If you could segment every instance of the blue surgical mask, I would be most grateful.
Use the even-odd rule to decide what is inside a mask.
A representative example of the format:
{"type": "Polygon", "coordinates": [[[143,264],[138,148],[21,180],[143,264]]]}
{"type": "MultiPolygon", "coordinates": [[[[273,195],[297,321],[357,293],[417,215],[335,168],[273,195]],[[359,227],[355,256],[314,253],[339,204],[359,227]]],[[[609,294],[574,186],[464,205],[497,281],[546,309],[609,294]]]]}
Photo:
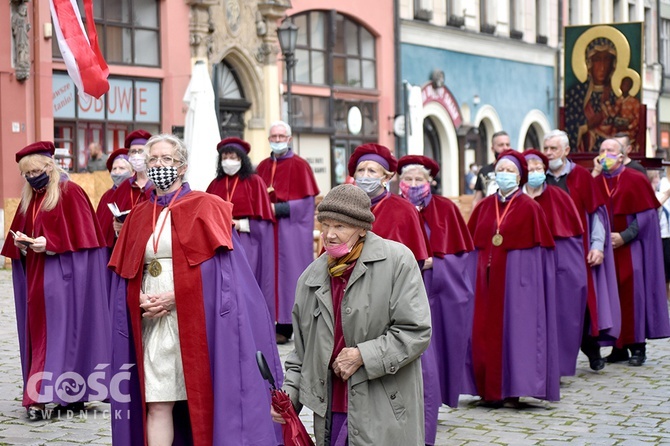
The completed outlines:
{"type": "Polygon", "coordinates": [[[383,186],[380,178],[361,177],[355,179],[356,185],[364,191],[368,196],[372,197],[377,195],[379,191],[383,186]]]}
{"type": "Polygon", "coordinates": [[[517,174],[509,172],[496,172],[495,178],[500,190],[504,195],[511,191],[518,186],[517,174]]]}
{"type": "Polygon", "coordinates": [[[275,155],[281,155],[285,153],[288,149],[288,143],[286,142],[270,142],[270,146],[272,151],[275,155]]]}
{"type": "Polygon", "coordinates": [[[539,187],[545,182],[546,178],[546,174],[543,172],[530,172],[528,175],[528,185],[534,188],[538,188],[539,187]]]}

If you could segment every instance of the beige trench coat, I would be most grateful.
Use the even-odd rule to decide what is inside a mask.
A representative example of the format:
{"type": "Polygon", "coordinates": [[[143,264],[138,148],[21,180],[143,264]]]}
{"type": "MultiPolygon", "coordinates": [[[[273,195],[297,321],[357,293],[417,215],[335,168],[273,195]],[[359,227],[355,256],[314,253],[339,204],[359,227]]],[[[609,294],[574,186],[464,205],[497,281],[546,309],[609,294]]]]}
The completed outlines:
{"type": "MultiPolygon", "coordinates": [[[[429,344],[431,333],[429,305],[419,268],[411,251],[401,244],[383,239],[368,231],[362,253],[353,270],[345,291],[341,308],[343,332],[347,347],[358,346],[365,364],[348,380],[348,436],[350,446],[372,445],[411,446],[424,444],[424,424],[423,387],[420,357],[429,344]]],[[[334,345],[334,319],[329,275],[327,271],[327,256],[324,254],[313,262],[299,278],[293,312],[295,347],[285,363],[286,374],[283,388],[290,396],[295,407],[308,406],[314,413],[314,427],[318,445],[326,445],[326,421],[329,416],[329,381],[331,372],[328,366],[334,345]]]]}

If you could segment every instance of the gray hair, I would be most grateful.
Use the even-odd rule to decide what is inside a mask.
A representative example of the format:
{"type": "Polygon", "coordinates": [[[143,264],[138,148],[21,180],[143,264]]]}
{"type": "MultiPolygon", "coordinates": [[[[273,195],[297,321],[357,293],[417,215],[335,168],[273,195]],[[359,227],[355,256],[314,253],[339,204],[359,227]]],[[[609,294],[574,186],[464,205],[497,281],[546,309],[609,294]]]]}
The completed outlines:
{"type": "Polygon", "coordinates": [[[291,126],[287,123],[281,120],[277,120],[279,121],[275,121],[270,124],[269,131],[271,131],[273,127],[282,126],[285,128],[287,137],[288,136],[292,136],[292,131],[291,126]]]}
{"type": "Polygon", "coordinates": [[[558,129],[554,129],[545,135],[542,142],[547,142],[549,139],[558,138],[561,145],[563,149],[569,146],[569,139],[567,133],[562,130],[558,129]]]}
{"type": "Polygon", "coordinates": [[[153,145],[159,142],[166,142],[172,146],[174,150],[176,155],[183,161],[183,165],[188,165],[188,151],[183,141],[175,135],[162,133],[164,134],[153,135],[146,143],[145,148],[146,152],[149,153],[153,145]]]}
{"type": "Polygon", "coordinates": [[[625,158],[626,154],[626,147],[619,141],[615,138],[608,138],[601,143],[601,147],[604,142],[611,141],[615,142],[618,146],[619,147],[619,151],[625,158]]]}
{"type": "Polygon", "coordinates": [[[400,173],[400,177],[408,171],[413,169],[417,169],[426,177],[427,181],[431,182],[433,179],[430,173],[430,170],[425,167],[424,165],[418,164],[410,164],[403,166],[400,173]]]}

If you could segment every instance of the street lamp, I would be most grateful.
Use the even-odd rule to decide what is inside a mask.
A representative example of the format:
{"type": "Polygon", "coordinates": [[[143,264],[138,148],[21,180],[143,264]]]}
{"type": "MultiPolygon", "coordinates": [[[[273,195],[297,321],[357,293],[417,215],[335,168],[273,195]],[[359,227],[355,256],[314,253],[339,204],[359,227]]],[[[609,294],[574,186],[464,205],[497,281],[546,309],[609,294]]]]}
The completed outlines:
{"type": "Polygon", "coordinates": [[[293,67],[294,67],[297,61],[295,58],[295,49],[297,41],[298,31],[298,27],[292,22],[287,20],[277,29],[277,33],[281,51],[284,57],[284,61],[286,68],[287,76],[286,80],[287,86],[287,116],[289,126],[292,126],[292,103],[291,88],[293,67]]]}

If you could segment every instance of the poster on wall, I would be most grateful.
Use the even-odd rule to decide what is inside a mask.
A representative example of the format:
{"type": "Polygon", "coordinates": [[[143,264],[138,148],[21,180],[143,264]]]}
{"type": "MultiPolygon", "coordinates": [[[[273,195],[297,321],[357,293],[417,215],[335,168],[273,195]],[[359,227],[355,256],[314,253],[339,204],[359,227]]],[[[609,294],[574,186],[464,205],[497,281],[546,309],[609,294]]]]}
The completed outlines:
{"type": "Polygon", "coordinates": [[[563,127],[568,134],[572,152],[598,152],[602,141],[617,134],[624,133],[631,139],[632,154],[643,154],[646,131],[646,111],[642,103],[642,91],[643,23],[618,23],[604,25],[570,26],[565,28],[565,74],[564,78],[565,106],[563,112],[563,127]]]}

